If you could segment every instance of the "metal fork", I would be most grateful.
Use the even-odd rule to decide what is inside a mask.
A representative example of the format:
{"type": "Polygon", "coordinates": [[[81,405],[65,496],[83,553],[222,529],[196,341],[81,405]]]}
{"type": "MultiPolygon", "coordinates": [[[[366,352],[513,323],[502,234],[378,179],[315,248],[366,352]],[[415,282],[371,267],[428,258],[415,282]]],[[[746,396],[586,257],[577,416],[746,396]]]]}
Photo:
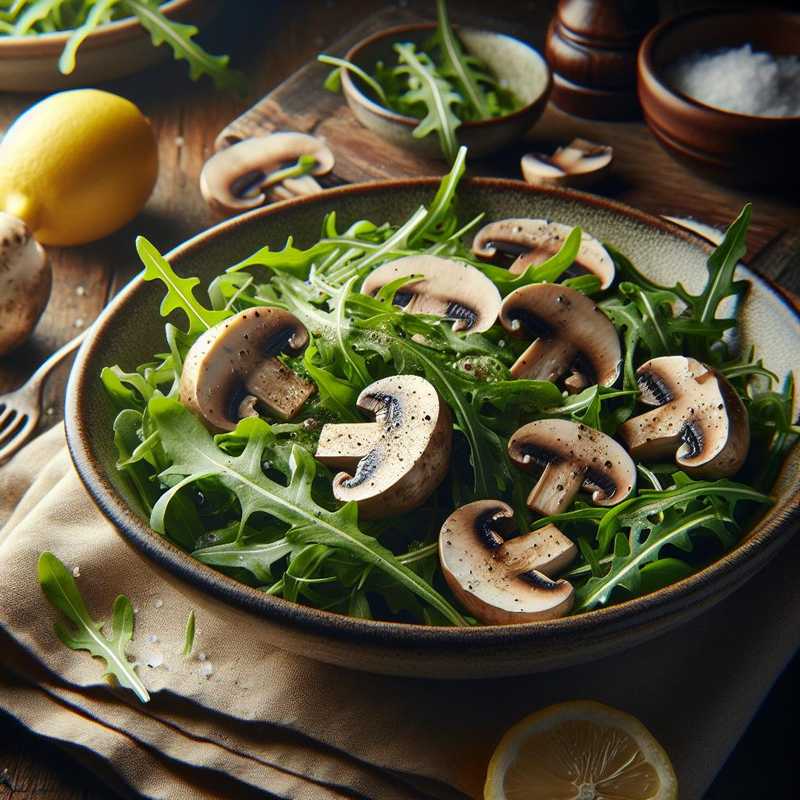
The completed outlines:
{"type": "Polygon", "coordinates": [[[59,348],[41,364],[26,383],[15,391],[5,395],[0,395],[0,464],[6,461],[20,449],[35,433],[42,414],[42,399],[44,382],[53,369],[58,365],[80,345],[88,332],[88,328],[80,334],[59,348]]]}

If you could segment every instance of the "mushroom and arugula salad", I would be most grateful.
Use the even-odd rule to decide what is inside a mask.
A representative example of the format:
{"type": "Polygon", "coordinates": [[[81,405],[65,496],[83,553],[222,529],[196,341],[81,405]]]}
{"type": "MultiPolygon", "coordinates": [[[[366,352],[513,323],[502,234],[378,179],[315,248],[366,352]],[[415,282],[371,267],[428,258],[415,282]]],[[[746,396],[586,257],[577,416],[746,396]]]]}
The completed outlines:
{"type": "Polygon", "coordinates": [[[770,501],[768,493],[785,455],[797,440],[791,379],[778,391],[769,387],[777,379],[752,354],[736,355],[726,342],[737,321],[717,314],[721,303],[746,288],[732,276],[743,249],[750,212],[746,207],[708,261],[708,281],[701,294],[654,284],[617,251],[585,232],[542,220],[459,220],[456,193],[464,162],[463,150],[432,200],[399,226],[360,219],[342,231],[333,212],[323,220],[321,239],[307,247],[263,248],[213,280],[206,305],[194,293],[199,279],[178,276],[149,242],[138,239],[145,280],[162,280],[167,288],[161,314],[183,311],[184,324],[165,323],[165,350],[132,372],[108,366],[101,379],[119,411],[113,428],[120,466],[157,531],[204,563],[272,595],[353,616],[440,625],[501,624],[580,613],[654,590],[691,574],[731,547],[770,501]]]}

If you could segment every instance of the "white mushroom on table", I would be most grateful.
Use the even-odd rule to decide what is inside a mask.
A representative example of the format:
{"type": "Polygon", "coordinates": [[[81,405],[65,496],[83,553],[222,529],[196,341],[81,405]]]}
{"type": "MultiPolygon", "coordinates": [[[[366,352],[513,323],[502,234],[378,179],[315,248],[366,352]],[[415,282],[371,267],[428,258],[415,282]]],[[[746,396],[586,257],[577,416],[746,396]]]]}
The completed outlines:
{"type": "Polygon", "coordinates": [[[215,153],[204,165],[200,178],[201,191],[208,204],[218,212],[226,214],[237,213],[258,207],[267,201],[267,191],[271,189],[279,194],[279,199],[316,193],[322,189],[314,177],[329,173],[334,167],[334,154],[321,139],[306,134],[294,132],[279,132],[268,135],[241,140],[215,153]],[[301,159],[311,159],[306,175],[303,170],[301,159]]]}
{"type": "Polygon", "coordinates": [[[500,311],[500,323],[511,335],[520,338],[534,338],[532,342],[511,367],[511,377],[551,381],[557,384],[566,375],[563,386],[570,392],[578,392],[591,385],[611,386],[616,382],[621,368],[622,358],[619,337],[613,324],[592,299],[572,288],[558,284],[542,283],[520,287],[506,297],[500,311]]]}
{"type": "Polygon", "coordinates": [[[748,415],[736,391],[723,376],[695,359],[682,356],[667,356],[651,359],[636,370],[641,402],[657,408],[625,421],[618,431],[633,456],[647,461],[673,457],[679,465],[693,475],[710,478],[728,477],[736,473],[742,466],[749,450],[750,436],[748,415]]]}
{"type": "Polygon", "coordinates": [[[495,284],[479,270],[468,264],[430,255],[414,255],[391,261],[374,270],[364,281],[360,291],[364,294],[374,296],[386,285],[396,280],[416,276],[420,278],[403,285],[394,295],[394,304],[403,307],[407,313],[436,315],[453,321],[453,330],[457,332],[484,332],[495,324],[501,303],[501,296],[495,284]]]}
{"type": "Polygon", "coordinates": [[[14,216],[0,211],[0,357],[24,342],[32,332],[48,302],[52,283],[52,271],[45,251],[33,237],[23,221],[14,216]]]}
{"type": "Polygon", "coordinates": [[[449,468],[452,443],[453,421],[449,407],[442,401],[433,385],[420,376],[405,374],[379,380],[366,387],[358,397],[357,408],[375,417],[373,422],[346,424],[327,424],[322,428],[315,457],[324,464],[342,470],[333,480],[333,496],[344,502],[355,501],[363,518],[382,518],[406,512],[421,505],[442,482],[449,468]]]}
{"type": "Polygon", "coordinates": [[[306,348],[309,338],[307,330],[295,316],[283,309],[271,307],[254,307],[245,310],[214,326],[197,339],[186,357],[181,376],[180,401],[200,417],[209,428],[222,431],[233,430],[240,419],[258,414],[259,405],[270,415],[284,420],[293,418],[316,390],[315,384],[298,375],[277,358],[282,354],[298,355],[306,348]]]}
{"type": "Polygon", "coordinates": [[[567,145],[560,147],[551,155],[540,153],[526,153],[521,160],[521,171],[526,182],[533,185],[587,188],[607,175],[611,167],[613,156],[613,147],[596,143],[577,137],[567,145]]]}
{"type": "Polygon", "coordinates": [[[443,524],[439,537],[439,551],[442,570],[448,585],[467,611],[486,624],[509,624],[557,618],[570,612],[574,601],[574,589],[568,581],[554,579],[569,566],[577,554],[576,545],[554,525],[547,525],[538,530],[509,537],[513,527],[513,511],[506,503],[496,500],[481,500],[464,505],[451,514],[443,524]]]}
{"type": "MultiPolygon", "coordinates": [[[[508,270],[513,274],[521,274],[531,265],[538,265],[549,259],[559,251],[574,227],[544,219],[512,218],[489,223],[480,229],[475,236],[472,245],[473,255],[483,260],[494,261],[502,257],[513,259],[508,270]]],[[[608,289],[614,281],[616,272],[614,261],[606,249],[596,238],[583,231],[580,244],[573,268],[597,276],[601,289],[608,289]]]]}

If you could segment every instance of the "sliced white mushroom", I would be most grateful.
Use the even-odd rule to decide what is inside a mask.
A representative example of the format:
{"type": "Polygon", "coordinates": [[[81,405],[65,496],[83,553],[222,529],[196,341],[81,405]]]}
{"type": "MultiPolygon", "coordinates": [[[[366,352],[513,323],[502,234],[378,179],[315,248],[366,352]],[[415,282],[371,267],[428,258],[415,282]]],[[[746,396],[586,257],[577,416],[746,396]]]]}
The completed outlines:
{"type": "Polygon", "coordinates": [[[558,382],[570,371],[564,383],[567,391],[578,392],[588,386],[596,384],[611,386],[616,382],[621,368],[621,347],[615,327],[603,312],[590,298],[567,286],[544,283],[520,287],[505,298],[500,313],[500,322],[511,335],[523,338],[534,338],[533,342],[511,367],[511,377],[558,382]]]}
{"type": "Polygon", "coordinates": [[[326,465],[343,470],[334,477],[333,495],[343,502],[354,501],[358,504],[360,516],[366,518],[382,518],[410,511],[425,501],[443,480],[448,470],[452,443],[452,417],[449,407],[441,399],[432,384],[416,375],[399,375],[374,382],[362,391],[357,402],[358,408],[374,416],[374,421],[357,424],[326,424],[322,429],[315,457],[326,465]]]}
{"type": "Polygon", "coordinates": [[[748,415],[737,393],[723,376],[695,359],[682,356],[666,356],[653,359],[643,364],[637,371],[641,402],[657,408],[627,421],[618,430],[634,458],[646,460],[656,460],[674,457],[676,462],[691,474],[711,478],[718,478],[733,475],[742,467],[749,449],[750,435],[748,415]]]}
{"type": "Polygon", "coordinates": [[[574,601],[574,589],[567,580],[554,580],[575,558],[578,548],[552,523],[535,531],[507,538],[513,527],[513,511],[507,504],[496,500],[481,500],[461,507],[448,517],[440,531],[439,552],[443,575],[454,594],[468,612],[485,624],[509,624],[557,618],[570,612],[574,601]]]}
{"type": "Polygon", "coordinates": [[[528,153],[521,158],[521,168],[524,179],[530,184],[580,187],[587,188],[609,172],[613,157],[613,147],[595,143],[577,137],[569,145],[560,147],[550,156],[540,153],[528,153]]]}
{"type": "MultiPolygon", "coordinates": [[[[530,264],[541,264],[560,250],[573,228],[567,225],[543,219],[513,218],[489,223],[479,230],[473,241],[472,252],[477,257],[486,260],[494,260],[502,256],[514,258],[509,268],[513,274],[522,274],[530,264]]],[[[601,289],[607,289],[613,283],[615,275],[615,265],[609,253],[597,239],[584,231],[574,266],[597,277],[600,282],[601,289]]]]}
{"type": "Polygon", "coordinates": [[[402,307],[409,313],[434,315],[454,320],[453,331],[479,332],[488,330],[495,323],[502,300],[499,291],[493,282],[479,270],[468,264],[430,255],[415,255],[401,258],[382,265],[368,275],[361,287],[361,293],[373,296],[386,285],[400,278],[418,276],[423,279],[404,285],[394,296],[394,304],[402,307]]]}
{"type": "Polygon", "coordinates": [[[524,425],[513,434],[508,443],[508,455],[516,466],[530,472],[542,472],[526,502],[529,508],[544,516],[560,513],[568,509],[580,489],[590,491],[593,504],[604,506],[616,505],[630,495],[636,484],[636,467],[628,452],[617,442],[606,434],[582,424],[563,419],[542,419],[524,425]]]}
{"type": "Polygon", "coordinates": [[[50,264],[43,248],[33,237],[23,221],[14,216],[0,211],[0,357],[23,343],[32,332],[47,304],[51,292],[52,274],[50,264]]]}
{"type": "Polygon", "coordinates": [[[200,178],[202,194],[211,207],[223,213],[235,213],[257,207],[267,201],[265,190],[278,183],[292,195],[307,194],[322,190],[311,175],[322,175],[332,171],[334,164],[333,153],[323,141],[310,135],[293,132],[281,132],[242,140],[215,153],[204,165],[200,178]],[[304,155],[316,159],[308,175],[284,178],[282,172],[284,168],[295,164],[304,155]]]}
{"type": "Polygon", "coordinates": [[[180,400],[188,408],[201,417],[208,426],[216,430],[233,430],[240,419],[258,414],[257,406],[261,405],[268,414],[283,419],[290,419],[296,415],[316,389],[314,384],[298,375],[276,357],[282,353],[299,354],[308,344],[308,332],[296,317],[283,309],[268,307],[254,307],[241,312],[209,329],[194,344],[187,355],[181,375],[180,400]]]}

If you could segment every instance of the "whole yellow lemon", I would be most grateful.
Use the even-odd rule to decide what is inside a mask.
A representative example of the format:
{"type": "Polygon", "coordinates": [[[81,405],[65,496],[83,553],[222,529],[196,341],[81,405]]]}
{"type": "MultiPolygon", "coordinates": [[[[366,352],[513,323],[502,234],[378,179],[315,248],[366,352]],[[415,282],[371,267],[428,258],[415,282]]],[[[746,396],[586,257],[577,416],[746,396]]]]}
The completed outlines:
{"type": "Polygon", "coordinates": [[[82,89],[54,94],[37,103],[15,121],[0,144],[0,209],[24,220],[39,242],[54,245],[72,245],[86,243],[108,235],[130,221],[145,204],[155,184],[158,172],[157,144],[150,123],[132,102],[113,94],[95,89],[82,89]]]}

